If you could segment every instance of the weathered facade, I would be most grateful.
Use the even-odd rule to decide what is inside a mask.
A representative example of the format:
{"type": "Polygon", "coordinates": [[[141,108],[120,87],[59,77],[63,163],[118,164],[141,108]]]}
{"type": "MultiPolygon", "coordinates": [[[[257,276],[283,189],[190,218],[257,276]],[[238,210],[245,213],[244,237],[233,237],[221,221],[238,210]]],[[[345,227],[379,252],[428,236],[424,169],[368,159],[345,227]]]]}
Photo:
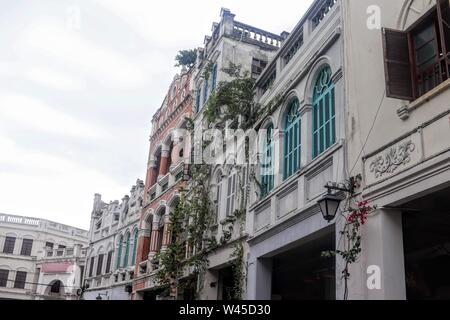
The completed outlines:
{"type": "Polygon", "coordinates": [[[0,299],[39,300],[76,300],[80,298],[83,281],[83,272],[85,265],[85,258],[88,241],[88,231],[46,220],[14,215],[0,214],[0,299]]]}
{"type": "MultiPolygon", "coordinates": [[[[241,231],[240,221],[236,216],[236,211],[245,208],[247,200],[248,174],[248,164],[234,165],[240,147],[233,141],[230,149],[225,156],[220,152],[213,152],[209,161],[212,169],[208,178],[211,199],[213,203],[212,213],[214,222],[209,234],[219,246],[208,254],[208,265],[201,287],[199,298],[203,300],[226,300],[235,293],[231,291],[240,289],[235,287],[235,281],[232,269],[232,262],[237,258],[233,255],[240,242],[243,247],[242,255],[244,259],[241,264],[244,269],[248,248],[245,241],[246,233],[241,231]]],[[[206,129],[215,128],[216,123],[209,123],[204,114],[209,99],[220,83],[231,81],[233,77],[225,70],[237,65],[242,75],[246,74],[254,78],[258,77],[280,47],[284,36],[274,34],[240,22],[235,19],[235,15],[226,9],[222,9],[220,23],[213,24],[211,36],[205,37],[205,47],[201,49],[197,62],[194,80],[194,88],[196,97],[194,118],[195,128],[195,137],[202,137],[206,129]],[[204,77],[209,68],[210,73],[209,77],[204,77]]],[[[200,152],[201,157],[207,156],[201,146],[194,145],[196,161],[200,152]]],[[[244,296],[246,288],[242,288],[244,296]]],[[[230,125],[226,123],[225,129],[230,125]]],[[[224,136],[224,141],[229,137],[224,136]]],[[[195,142],[200,140],[195,138],[195,142]]]]}
{"type": "MultiPolygon", "coordinates": [[[[445,270],[450,264],[448,257],[450,229],[447,223],[450,188],[450,135],[448,99],[450,75],[450,3],[446,0],[371,1],[333,0],[316,0],[290,33],[275,34],[238,22],[229,10],[221,9],[221,22],[213,24],[211,36],[205,37],[205,47],[199,48],[196,66],[176,77],[161,108],[154,117],[144,207],[142,211],[138,259],[134,289],[137,299],[157,299],[164,296],[154,274],[162,267],[155,257],[170,245],[170,214],[180,200],[179,188],[188,188],[187,197],[197,196],[189,192],[193,178],[187,164],[205,165],[210,169],[205,178],[212,205],[210,211],[212,223],[204,231],[205,239],[214,243],[213,250],[207,251],[207,267],[198,284],[199,299],[227,299],[234,296],[233,290],[242,290],[238,296],[248,299],[430,299],[449,298],[450,280],[445,270]],[[258,134],[257,149],[248,163],[239,164],[234,161],[244,148],[226,129],[243,122],[240,116],[219,125],[209,118],[209,103],[221,84],[233,81],[229,71],[234,66],[256,81],[255,105],[267,111],[254,122],[252,130],[258,134]],[[365,201],[374,208],[361,227],[361,250],[349,267],[349,278],[346,282],[342,276],[346,264],[340,254],[323,256],[327,252],[346,249],[342,230],[351,221],[346,214],[365,201]],[[318,202],[328,192],[342,198],[337,216],[329,222],[324,219],[318,202]],[[227,153],[222,153],[225,144],[213,142],[211,147],[205,146],[205,131],[216,129],[225,134],[227,153]],[[244,267],[244,288],[236,288],[235,262],[238,258],[244,267]],[[193,142],[175,131],[187,128],[188,118],[193,120],[193,142]],[[176,98],[180,91],[179,80],[189,96],[188,105],[176,98]],[[245,226],[237,215],[245,211],[245,226]],[[234,254],[237,247],[241,248],[240,259],[234,254]],[[185,73],[189,74],[189,80],[182,81],[185,73]],[[327,190],[326,184],[339,188],[327,190]]],[[[196,253],[186,244],[186,261],[196,253]]],[[[228,112],[227,106],[219,106],[222,112],[228,112]]],[[[178,292],[177,298],[187,298],[178,292]]]]}
{"type": "Polygon", "coordinates": [[[378,209],[368,220],[363,232],[362,253],[359,261],[351,271],[353,276],[349,290],[349,298],[360,299],[449,299],[450,281],[447,271],[450,263],[448,255],[450,227],[448,223],[450,186],[450,73],[450,16],[449,1],[420,0],[406,1],[357,1],[345,0],[344,5],[345,66],[348,112],[348,170],[351,175],[362,174],[361,197],[377,205],[378,209]],[[373,279],[372,286],[367,285],[367,279],[373,279]],[[373,280],[377,275],[379,282],[373,280]]]}
{"type": "Polygon", "coordinates": [[[247,228],[249,249],[247,287],[247,299],[338,299],[341,293],[340,272],[333,258],[326,260],[321,257],[322,251],[334,249],[340,235],[335,224],[328,224],[323,218],[317,201],[325,191],[324,186],[329,181],[342,181],[346,180],[345,135],[346,116],[342,24],[342,5],[340,1],[315,1],[291,33],[277,54],[257,81],[257,101],[264,106],[274,100],[278,101],[272,113],[259,120],[255,127],[257,131],[267,130],[266,139],[260,142],[259,156],[266,161],[255,169],[254,173],[261,186],[252,182],[247,219],[247,228]]]}
{"type": "Polygon", "coordinates": [[[161,107],[153,117],[152,122],[152,132],[150,138],[150,147],[144,198],[144,205],[141,212],[139,240],[136,271],[137,276],[133,285],[134,299],[156,299],[160,294],[160,285],[157,281],[155,275],[159,267],[159,260],[157,255],[165,250],[171,241],[169,231],[170,220],[169,215],[180,199],[180,189],[185,187],[186,164],[190,154],[190,144],[189,135],[180,134],[186,129],[192,114],[192,100],[191,90],[192,70],[183,69],[180,74],[175,76],[161,107]]]}
{"type": "Polygon", "coordinates": [[[83,294],[83,300],[131,300],[132,284],[135,272],[140,215],[144,199],[144,182],[138,179],[128,195],[123,198],[121,202],[115,201],[108,203],[103,202],[100,194],[95,195],[89,234],[89,247],[87,253],[85,275],[85,290],[83,294]]]}
{"type": "MultiPolygon", "coordinates": [[[[280,107],[257,125],[258,129],[268,128],[272,137],[261,144],[261,156],[270,159],[274,167],[260,166],[256,176],[260,176],[262,188],[255,188],[247,216],[249,251],[247,286],[247,299],[343,299],[347,293],[348,299],[440,299],[449,297],[450,280],[447,274],[450,227],[446,221],[448,216],[450,134],[448,100],[450,29],[450,10],[448,1],[317,1],[311,7],[290,35],[276,57],[258,80],[258,100],[263,104],[279,94],[281,99],[280,107]],[[340,234],[346,221],[340,214],[329,224],[323,219],[316,203],[327,191],[324,187],[328,182],[343,183],[357,180],[351,198],[364,200],[376,208],[361,227],[362,251],[350,266],[347,292],[341,275],[345,265],[340,257],[326,259],[321,256],[323,251],[342,249],[343,238],[340,234]]],[[[341,211],[348,209],[345,201],[341,202],[341,211]]]]}

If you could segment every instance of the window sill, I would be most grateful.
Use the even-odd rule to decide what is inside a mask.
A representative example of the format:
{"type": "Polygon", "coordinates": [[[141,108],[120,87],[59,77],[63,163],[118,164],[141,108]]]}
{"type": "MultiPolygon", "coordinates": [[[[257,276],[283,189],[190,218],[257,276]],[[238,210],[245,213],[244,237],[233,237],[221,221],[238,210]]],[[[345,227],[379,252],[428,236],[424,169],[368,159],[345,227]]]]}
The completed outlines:
{"type": "Polygon", "coordinates": [[[403,106],[397,110],[397,114],[400,119],[405,120],[409,118],[411,112],[428,102],[443,92],[450,88],[450,79],[448,79],[433,89],[423,95],[417,99],[403,106]]]}

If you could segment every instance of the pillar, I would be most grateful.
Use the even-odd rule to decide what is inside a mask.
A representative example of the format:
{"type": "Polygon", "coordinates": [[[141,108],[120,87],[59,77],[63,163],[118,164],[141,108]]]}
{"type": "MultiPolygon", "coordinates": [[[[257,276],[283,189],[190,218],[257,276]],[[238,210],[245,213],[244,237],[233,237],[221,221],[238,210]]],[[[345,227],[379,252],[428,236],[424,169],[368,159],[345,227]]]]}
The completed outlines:
{"type": "Polygon", "coordinates": [[[150,244],[150,248],[149,259],[151,259],[159,250],[159,244],[160,234],[162,231],[160,230],[159,221],[155,221],[154,223],[153,221],[151,236],[150,244]]]}
{"type": "Polygon", "coordinates": [[[177,165],[180,161],[184,160],[180,156],[179,154],[180,152],[183,148],[183,138],[178,134],[174,134],[173,149],[171,155],[172,161],[172,165],[177,165]]]}
{"type": "Polygon", "coordinates": [[[147,174],[147,182],[148,188],[150,188],[156,183],[157,177],[157,160],[153,158],[149,161],[148,165],[147,174]]]}
{"type": "Polygon", "coordinates": [[[165,215],[164,218],[163,237],[162,241],[162,245],[161,250],[165,250],[170,245],[171,241],[171,235],[170,226],[171,224],[170,217],[169,215],[165,215]]]}
{"type": "Polygon", "coordinates": [[[378,209],[369,217],[362,231],[362,251],[360,260],[361,268],[361,277],[356,276],[350,280],[354,282],[352,287],[360,283],[363,287],[359,289],[362,295],[358,295],[358,290],[349,289],[349,299],[390,300],[406,300],[406,294],[404,256],[402,221],[402,212],[396,210],[378,209]],[[371,280],[374,276],[373,268],[379,268],[380,272],[380,288],[370,288],[368,282],[373,283],[371,280]]]}
{"type": "Polygon", "coordinates": [[[257,258],[252,261],[249,261],[248,268],[247,295],[247,300],[271,300],[272,292],[272,259],[261,258],[257,258]]]}
{"type": "Polygon", "coordinates": [[[274,131],[274,158],[273,156],[274,161],[273,165],[274,175],[274,188],[275,188],[283,183],[283,162],[284,151],[283,144],[284,132],[279,128],[274,131]]]}
{"type": "Polygon", "coordinates": [[[170,154],[169,150],[165,149],[164,148],[161,152],[161,158],[159,172],[159,177],[157,178],[160,178],[166,175],[168,171],[169,168],[168,167],[170,154]]]}
{"type": "Polygon", "coordinates": [[[300,165],[302,169],[304,167],[312,161],[312,107],[310,104],[306,104],[301,107],[300,113],[301,119],[301,154],[300,165]]]}
{"type": "MultiPolygon", "coordinates": [[[[136,261],[137,269],[135,270],[139,271],[139,264],[143,261],[147,260],[150,249],[150,234],[151,234],[150,230],[140,230],[139,233],[137,248],[137,252],[136,261]]],[[[137,271],[136,274],[140,274],[137,271]]]]}

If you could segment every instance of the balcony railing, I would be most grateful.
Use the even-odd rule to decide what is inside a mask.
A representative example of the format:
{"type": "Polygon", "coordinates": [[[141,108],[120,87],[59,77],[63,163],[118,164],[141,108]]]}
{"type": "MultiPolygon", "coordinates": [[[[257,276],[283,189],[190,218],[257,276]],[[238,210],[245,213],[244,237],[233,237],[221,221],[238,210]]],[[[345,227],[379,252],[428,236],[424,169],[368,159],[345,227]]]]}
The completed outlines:
{"type": "Polygon", "coordinates": [[[233,28],[233,36],[241,40],[248,39],[259,42],[263,44],[279,48],[281,45],[282,37],[272,33],[262,30],[240,22],[235,21],[233,28]]]}

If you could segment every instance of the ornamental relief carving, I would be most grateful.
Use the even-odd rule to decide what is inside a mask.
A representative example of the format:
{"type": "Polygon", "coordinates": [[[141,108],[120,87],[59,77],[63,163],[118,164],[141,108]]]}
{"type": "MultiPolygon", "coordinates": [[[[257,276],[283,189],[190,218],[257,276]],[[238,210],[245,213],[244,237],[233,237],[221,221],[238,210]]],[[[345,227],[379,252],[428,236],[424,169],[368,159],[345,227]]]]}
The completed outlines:
{"type": "Polygon", "coordinates": [[[374,173],[376,179],[383,177],[383,175],[387,174],[391,174],[395,172],[400,166],[404,166],[411,162],[411,153],[415,151],[416,147],[414,143],[410,140],[399,145],[391,148],[385,154],[378,157],[373,160],[370,165],[370,172],[374,173]]]}

